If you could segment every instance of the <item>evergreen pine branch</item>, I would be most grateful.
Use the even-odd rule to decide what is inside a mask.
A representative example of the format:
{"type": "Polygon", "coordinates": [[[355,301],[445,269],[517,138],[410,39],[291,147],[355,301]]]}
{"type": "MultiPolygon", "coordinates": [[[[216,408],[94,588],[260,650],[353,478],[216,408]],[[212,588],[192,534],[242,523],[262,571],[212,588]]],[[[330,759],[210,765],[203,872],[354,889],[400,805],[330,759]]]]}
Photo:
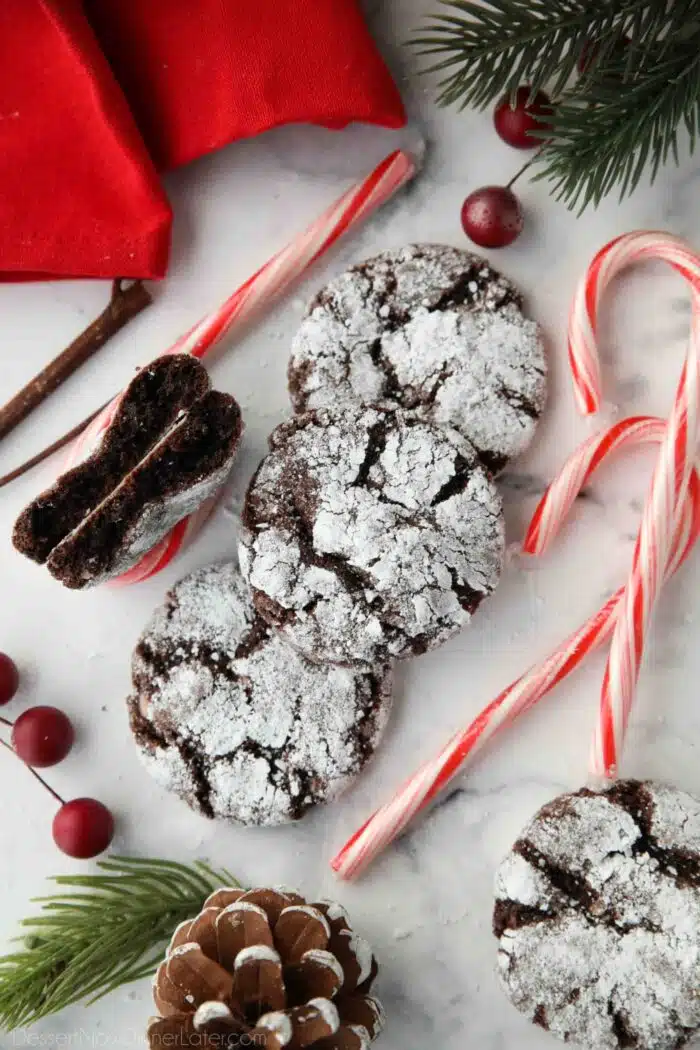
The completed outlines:
{"type": "Polygon", "coordinates": [[[222,885],[239,885],[227,870],[218,871],[199,861],[190,867],[169,861],[116,857],[98,863],[101,874],[57,877],[51,880],[66,891],[40,899],[41,913],[20,923],[29,933],[21,950],[0,958],[0,1027],[9,1030],[29,1024],[82,999],[93,1002],[121,985],[154,973],[163,956],[164,949],[177,924],[197,915],[206,897],[222,885]]]}
{"type": "MultiPolygon", "coordinates": [[[[468,0],[440,0],[441,6],[459,14],[437,14],[412,40],[420,53],[438,58],[427,70],[441,73],[439,101],[444,105],[454,104],[483,108],[505,94],[512,94],[520,85],[529,84],[536,90],[547,85],[554,96],[559,96],[574,73],[585,48],[595,41],[597,49],[593,63],[603,62],[618,46],[633,23],[636,39],[654,40],[668,27],[670,18],[665,0],[486,0],[483,4],[468,0]]],[[[684,7],[688,0],[680,0],[680,6],[684,7]]]]}
{"type": "Polygon", "coordinates": [[[590,203],[597,205],[613,189],[617,187],[620,199],[633,192],[646,171],[653,182],[659,170],[671,158],[678,163],[679,137],[685,128],[689,152],[694,151],[700,129],[700,30],[700,26],[686,36],[682,46],[662,46],[640,58],[634,78],[624,82],[624,56],[611,55],[604,68],[606,75],[585,84],[582,90],[568,93],[559,102],[539,158],[542,166],[535,178],[551,181],[555,196],[582,210],[590,203]]]}
{"type": "Polygon", "coordinates": [[[556,195],[572,207],[598,203],[616,185],[622,196],[632,192],[647,169],[653,178],[669,157],[677,158],[680,132],[687,128],[690,149],[694,148],[700,123],[700,11],[695,0],[531,0],[440,0],[441,10],[413,41],[420,51],[437,59],[429,70],[440,72],[440,104],[482,107],[528,83],[534,91],[545,87],[557,102],[552,127],[541,135],[545,141],[538,159],[544,165],[537,177],[551,180],[556,195]],[[575,77],[579,61],[586,54],[586,73],[575,77]]]}

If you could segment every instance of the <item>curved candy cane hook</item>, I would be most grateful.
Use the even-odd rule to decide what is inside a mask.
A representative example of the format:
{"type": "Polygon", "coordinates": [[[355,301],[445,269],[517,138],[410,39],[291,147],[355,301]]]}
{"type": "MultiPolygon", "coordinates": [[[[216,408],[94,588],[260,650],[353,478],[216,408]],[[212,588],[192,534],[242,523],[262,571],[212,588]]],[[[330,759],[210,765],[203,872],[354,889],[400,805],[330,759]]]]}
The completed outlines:
{"type": "Polygon", "coordinates": [[[681,508],[687,495],[697,447],[700,400],[700,257],[676,237],[658,232],[644,231],[618,237],[605,246],[595,257],[574,295],[569,327],[569,356],[578,406],[585,414],[598,410],[601,396],[600,369],[596,338],[599,303],[612,278],[632,263],[652,259],[666,261],[689,282],[692,301],[691,333],[675,397],[654,470],[620,612],[614,630],[603,683],[591,757],[591,773],[608,779],[615,778],[633,700],[652,612],[661,590],[681,508]]]}

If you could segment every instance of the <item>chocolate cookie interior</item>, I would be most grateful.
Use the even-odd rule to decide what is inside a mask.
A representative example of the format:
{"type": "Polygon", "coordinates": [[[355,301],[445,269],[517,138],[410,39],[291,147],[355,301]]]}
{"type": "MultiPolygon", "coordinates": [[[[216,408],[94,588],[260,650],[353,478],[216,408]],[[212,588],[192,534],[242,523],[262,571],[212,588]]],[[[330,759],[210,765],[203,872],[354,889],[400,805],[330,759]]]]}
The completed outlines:
{"type": "MultiPolygon", "coordinates": [[[[218,470],[227,470],[242,432],[242,421],[239,406],[232,396],[216,391],[208,391],[191,406],[181,422],[162,438],[139,465],[52,551],[47,563],[50,572],[68,587],[80,588],[109,572],[125,543],[142,522],[144,507],[158,506],[215,475],[218,470]]],[[[144,552],[151,545],[145,543],[144,552]]]]}
{"type": "Polygon", "coordinates": [[[209,379],[202,365],[190,355],[177,354],[162,357],[140,371],[128,387],[102,443],[89,458],[61,476],[55,484],[36,499],[21,513],[14,527],[13,542],[17,550],[39,563],[44,563],[54,548],[95,508],[108,496],[162,437],[163,433],[172,426],[179,415],[209,389],[209,379]]]}

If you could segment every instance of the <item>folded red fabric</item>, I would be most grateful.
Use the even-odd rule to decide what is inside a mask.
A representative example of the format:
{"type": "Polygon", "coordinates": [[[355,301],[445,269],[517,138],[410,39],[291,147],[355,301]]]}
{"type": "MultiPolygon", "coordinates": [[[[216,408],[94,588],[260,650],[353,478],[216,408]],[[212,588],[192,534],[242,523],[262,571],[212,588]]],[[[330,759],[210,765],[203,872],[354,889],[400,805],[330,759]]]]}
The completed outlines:
{"type": "Polygon", "coordinates": [[[161,277],[166,271],[172,215],[155,170],[174,167],[233,141],[284,123],[305,121],[339,129],[354,120],[398,127],[406,120],[400,96],[368,32],[356,0],[142,0],[0,0],[0,279],[56,276],[161,277]]]}
{"type": "Polygon", "coordinates": [[[157,165],[172,168],[234,141],[286,123],[305,122],[340,129],[354,120],[399,128],[406,120],[400,95],[368,31],[357,0],[196,0],[86,0],[86,11],[125,92],[157,165]]]}
{"type": "Polygon", "coordinates": [[[3,55],[0,64],[0,279],[50,276],[161,277],[167,265],[171,219],[170,207],[124,96],[83,14],[80,0],[2,0],[0,7],[0,37],[3,55]]]}

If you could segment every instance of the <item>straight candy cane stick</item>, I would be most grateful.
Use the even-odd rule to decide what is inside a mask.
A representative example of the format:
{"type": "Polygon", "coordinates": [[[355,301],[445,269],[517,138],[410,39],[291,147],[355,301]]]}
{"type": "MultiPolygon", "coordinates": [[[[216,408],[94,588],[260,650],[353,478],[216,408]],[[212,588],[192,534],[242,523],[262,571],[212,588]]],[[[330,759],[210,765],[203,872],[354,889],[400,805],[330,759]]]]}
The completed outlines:
{"type": "MultiPolygon", "coordinates": [[[[172,345],[165,353],[185,352],[204,359],[228,333],[239,330],[268,307],[306,273],[315,262],[347,233],[353,230],[414,177],[418,169],[418,160],[408,152],[397,150],[390,154],[366,177],[354,185],[319,216],[312,224],[262,267],[215,310],[208,314],[172,345]]],[[[206,519],[208,513],[198,512],[185,525],[181,522],[133,568],[115,583],[135,583],[147,579],[165,567],[193,537],[206,519]]],[[[119,394],[89,425],[69,451],[65,469],[72,467],[93,449],[112,420],[119,401],[119,394]]]]}
{"type": "Polygon", "coordinates": [[[700,409],[700,258],[679,239],[662,233],[643,232],[626,235],[611,242],[595,257],[576,293],[570,319],[569,346],[573,377],[581,410],[592,411],[600,404],[600,372],[595,338],[598,310],[603,293],[614,276],[633,262],[656,259],[670,263],[690,284],[692,300],[691,334],[676,394],[654,472],[633,557],[633,562],[611,643],[593,741],[590,767],[592,775],[609,779],[616,777],[653,608],[661,590],[680,511],[687,492],[696,452],[700,409]]]}
{"type": "Polygon", "coordinates": [[[168,352],[187,352],[202,359],[232,328],[244,325],[262,308],[266,308],[298,279],[328,250],[343,236],[363,221],[417,173],[415,157],[398,149],[390,154],[363,180],[352,187],[333,204],[309,227],[262,267],[216,310],[204,318],[174,344],[168,352]]]}
{"type": "MultiPolygon", "coordinates": [[[[442,750],[408,779],[389,803],[375,812],[345,845],[332,861],[331,866],[341,878],[350,879],[359,874],[455,776],[461,774],[468,759],[472,759],[499,730],[509,725],[568,675],[593,651],[605,642],[612,634],[623,593],[622,587],[601,609],[545,660],[532,668],[508,687],[478,715],[466,729],[453,735],[442,750]]],[[[666,427],[662,420],[641,418],[624,421],[598,437],[600,453],[594,465],[599,466],[616,450],[634,442],[645,443],[662,440],[666,427]]],[[[674,572],[690,551],[700,532],[700,477],[693,471],[688,501],[679,524],[673,555],[668,567],[669,574],[674,572]]],[[[564,467],[560,475],[569,478],[578,472],[582,485],[591,473],[591,449],[583,448],[576,451],[564,467]]]]}

